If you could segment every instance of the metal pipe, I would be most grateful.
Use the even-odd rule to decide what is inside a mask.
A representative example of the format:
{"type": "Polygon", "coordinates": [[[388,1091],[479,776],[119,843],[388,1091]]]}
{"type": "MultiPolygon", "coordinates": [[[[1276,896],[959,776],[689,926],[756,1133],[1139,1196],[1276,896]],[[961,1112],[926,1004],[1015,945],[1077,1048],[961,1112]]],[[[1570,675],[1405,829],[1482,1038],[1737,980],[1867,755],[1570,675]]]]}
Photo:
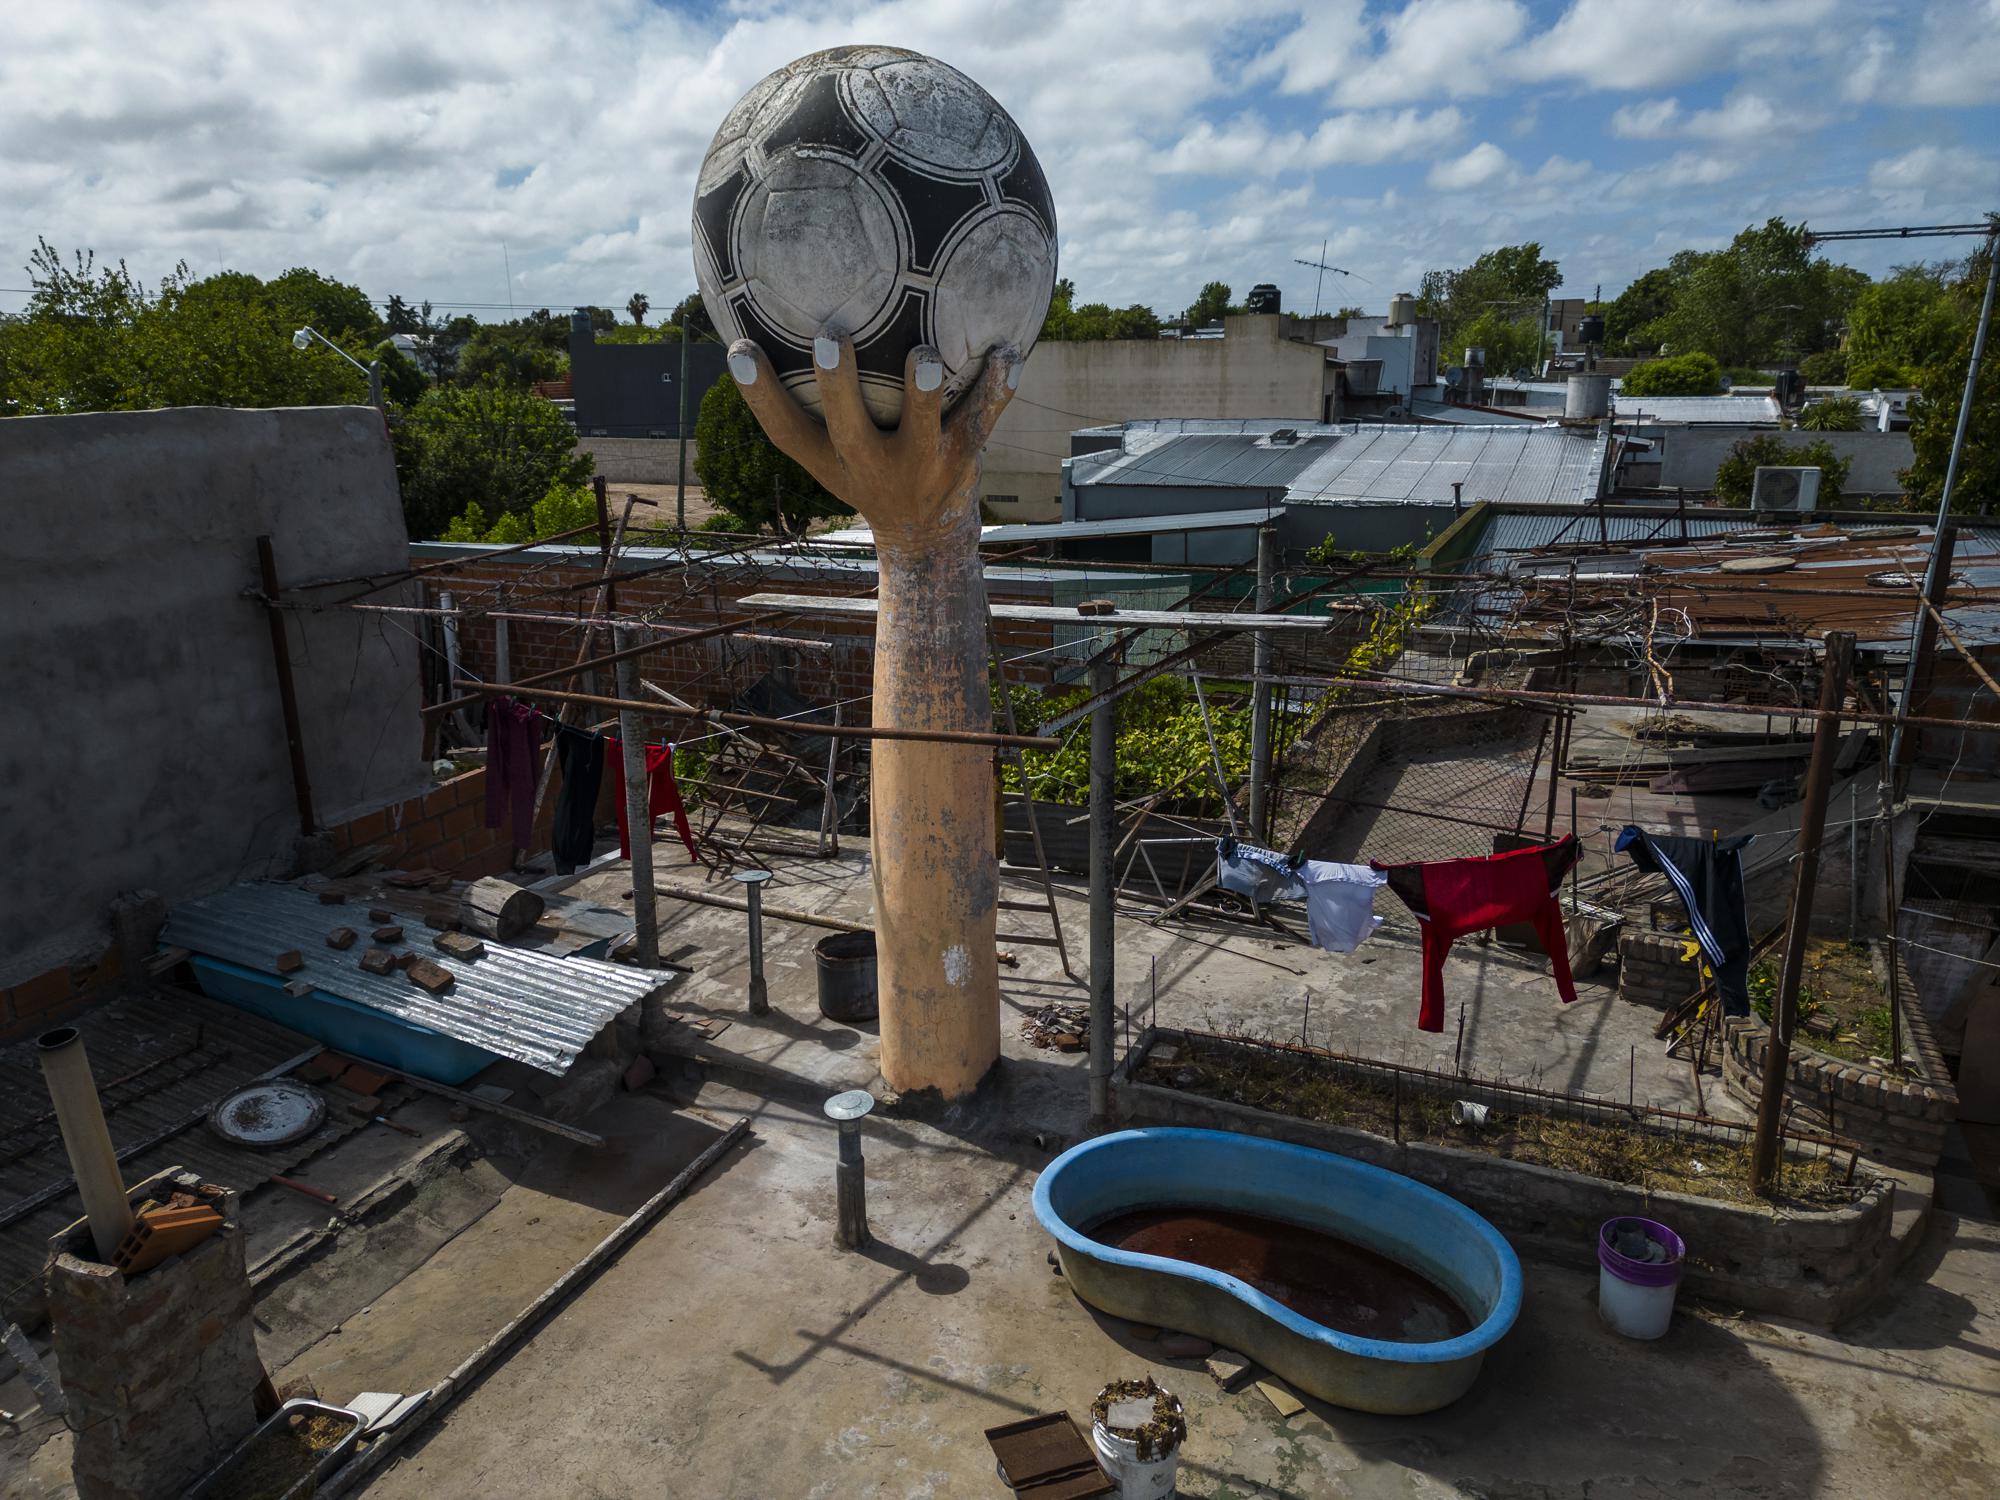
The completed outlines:
{"type": "Polygon", "coordinates": [[[80,1033],[71,1026],[45,1032],[38,1040],[38,1055],[100,1263],[110,1264],[118,1247],[133,1226],[133,1215],[80,1033]]]}
{"type": "Polygon", "coordinates": [[[732,878],[745,888],[750,974],[748,988],[748,1010],[751,1015],[766,1015],[770,1010],[764,964],[762,922],[762,887],[772,879],[772,872],[761,868],[737,872],[732,878]]]}
{"type": "MultiPolygon", "coordinates": [[[[1270,683],[1272,641],[1269,630],[1259,630],[1253,634],[1253,670],[1250,778],[1248,819],[1252,838],[1261,842],[1267,838],[1267,806],[1271,748],[1272,689],[1270,683]]],[[[1276,567],[1276,528],[1268,523],[1257,530],[1255,610],[1259,614],[1268,614],[1272,607],[1276,567]]]]}
{"type": "Polygon", "coordinates": [[[680,364],[678,395],[676,507],[676,530],[686,532],[685,496],[687,427],[688,363],[689,336],[688,320],[684,313],[681,323],[680,364]]]}
{"type": "Polygon", "coordinates": [[[1113,1064],[1114,914],[1116,888],[1112,855],[1116,766],[1117,700],[1109,694],[1116,680],[1117,662],[1107,654],[1092,662],[1092,689],[1101,701],[1091,714],[1088,793],[1089,805],[1089,1100],[1092,1120],[1107,1124],[1111,1115],[1109,1083],[1113,1064]]]}
{"type": "MultiPolygon", "coordinates": [[[[628,656],[617,663],[620,690],[627,702],[620,714],[621,752],[624,776],[625,810],[634,894],[635,962],[640,968],[657,968],[659,962],[657,900],[654,885],[650,780],[647,768],[647,752],[638,711],[646,706],[637,702],[637,662],[628,656]]],[[[630,632],[620,630],[621,638],[630,632]]]]}
{"type": "Polygon", "coordinates": [[[284,616],[278,607],[279,587],[271,536],[261,534],[256,541],[261,584],[272,643],[279,696],[290,761],[297,808],[302,834],[313,834],[317,827],[303,742],[301,721],[284,616]]]}
{"type": "Polygon", "coordinates": [[[844,1249],[855,1250],[866,1248],[871,1239],[866,1217],[865,1168],[859,1122],[873,1109],[875,1101],[866,1090],[851,1090],[832,1097],[823,1107],[824,1113],[836,1123],[838,1132],[838,1157],[836,1167],[837,1208],[836,1241],[844,1249]]]}
{"type": "Polygon", "coordinates": [[[1789,1048],[1811,920],[1821,845],[1840,734],[1837,711],[1844,697],[1854,638],[1850,632],[1827,632],[1819,704],[1821,715],[1816,726],[1801,815],[1793,895],[1780,976],[1768,1032],[1750,1173],[1751,1190],[1761,1195],[1769,1193],[1778,1156],[1786,1080],[1789,1072],[1789,1048]]]}

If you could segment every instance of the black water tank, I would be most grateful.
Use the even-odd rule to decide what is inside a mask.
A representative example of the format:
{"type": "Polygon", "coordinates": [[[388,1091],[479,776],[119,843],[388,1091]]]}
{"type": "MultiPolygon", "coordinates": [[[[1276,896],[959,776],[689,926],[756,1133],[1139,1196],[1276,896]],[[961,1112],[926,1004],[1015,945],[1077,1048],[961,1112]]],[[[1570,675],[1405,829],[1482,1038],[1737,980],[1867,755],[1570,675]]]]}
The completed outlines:
{"type": "Polygon", "coordinates": [[[1579,319],[1579,339],[1583,344],[1598,345],[1605,341],[1605,320],[1601,315],[1587,314],[1579,319]]]}
{"type": "Polygon", "coordinates": [[[1250,314],[1278,314],[1281,310],[1281,293],[1279,288],[1272,284],[1265,283],[1253,286],[1247,294],[1245,308],[1250,314]]]}

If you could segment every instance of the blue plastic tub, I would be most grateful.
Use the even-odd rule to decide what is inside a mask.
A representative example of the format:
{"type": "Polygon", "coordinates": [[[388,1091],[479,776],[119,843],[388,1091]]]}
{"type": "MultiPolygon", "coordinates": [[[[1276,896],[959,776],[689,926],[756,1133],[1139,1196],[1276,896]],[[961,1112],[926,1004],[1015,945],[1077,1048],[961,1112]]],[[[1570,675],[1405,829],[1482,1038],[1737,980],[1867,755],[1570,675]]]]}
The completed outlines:
{"type": "Polygon", "coordinates": [[[344,1054],[448,1085],[462,1084],[498,1059],[496,1054],[321,989],[299,997],[288,993],[278,978],[228,961],[197,955],[190,960],[203,994],[241,1008],[320,1041],[344,1054]]]}
{"type": "Polygon", "coordinates": [[[1303,1391],[1338,1405],[1378,1413],[1409,1414],[1435,1410],[1459,1398],[1474,1381],[1487,1351],[1505,1335],[1518,1317],[1523,1287],[1518,1259],[1508,1242],[1482,1216],[1441,1192],[1396,1173],[1341,1156],[1253,1136],[1200,1129],[1157,1128],[1117,1132],[1070,1148],[1042,1171],[1034,1190],[1034,1209],[1042,1225],[1056,1240],[1062,1269],[1078,1297],[1113,1316],[1188,1332],[1245,1354],[1303,1391]],[[1091,1238],[1086,1229],[1114,1214],[1155,1206],[1185,1204],[1255,1214],[1331,1234],[1399,1262],[1448,1292],[1472,1320],[1472,1329],[1456,1337],[1428,1342],[1394,1342],[1360,1337],[1319,1324],[1233,1276],[1196,1263],[1116,1248],[1091,1238]]]}

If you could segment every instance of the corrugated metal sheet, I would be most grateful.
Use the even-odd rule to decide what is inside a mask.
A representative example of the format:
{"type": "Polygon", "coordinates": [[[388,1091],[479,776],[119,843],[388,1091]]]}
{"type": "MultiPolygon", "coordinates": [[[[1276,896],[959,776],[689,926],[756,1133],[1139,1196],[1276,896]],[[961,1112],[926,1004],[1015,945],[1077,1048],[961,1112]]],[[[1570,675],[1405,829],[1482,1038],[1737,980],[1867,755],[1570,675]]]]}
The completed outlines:
{"type": "Polygon", "coordinates": [[[1091,462],[1097,454],[1071,460],[1073,484],[1208,486],[1232,488],[1284,488],[1344,438],[1328,428],[1299,423],[1302,437],[1296,442],[1274,444],[1267,433],[1187,433],[1163,442],[1131,445],[1124,451],[1105,455],[1103,462],[1091,462]]]}
{"type": "Polygon", "coordinates": [[[1510,504],[1582,503],[1596,498],[1609,437],[1594,429],[1500,423],[1488,426],[1427,426],[1392,424],[1354,427],[1299,476],[1286,495],[1289,504],[1400,503],[1447,505],[1453,503],[1453,481],[1460,483],[1463,502],[1492,501],[1510,504]]]}
{"type": "MultiPolygon", "coordinates": [[[[1613,546],[1640,543],[1670,544],[1682,536],[1682,516],[1636,515],[1622,513],[1614,506],[1606,506],[1602,512],[1558,513],[1531,510],[1494,512],[1466,563],[1466,571],[1485,571],[1488,563],[1502,556],[1550,547],[1589,547],[1607,539],[1613,546]]],[[[1709,536],[1746,528],[1754,524],[1748,513],[1735,512],[1725,516],[1691,513],[1685,517],[1685,533],[1692,537],[1709,536]]]]}
{"type": "Polygon", "coordinates": [[[1631,396],[1618,393],[1613,396],[1613,416],[1620,422],[1679,424],[1723,424],[1776,425],[1782,419],[1782,410],[1774,396],[1631,396]]]}
{"type": "MultiPolygon", "coordinates": [[[[285,883],[249,883],[172,909],[162,941],[275,976],[275,956],[293,949],[305,956],[305,967],[289,978],[306,979],[334,994],[550,1073],[562,1074],[603,1027],[638,1000],[669,987],[676,975],[574,957],[560,957],[488,943],[485,957],[471,963],[442,960],[458,980],[450,991],[434,997],[412,985],[400,971],[379,977],[358,968],[358,949],[329,950],[324,938],[343,908],[323,906],[314,893],[285,883]]],[[[403,919],[407,938],[428,955],[436,931],[414,918],[403,919]]]]}
{"type": "MultiPolygon", "coordinates": [[[[229,1093],[318,1045],[296,1032],[203,997],[174,992],[114,999],[69,1022],[80,1031],[102,1098],[114,1147],[121,1150],[182,1125],[229,1093]]],[[[71,1169],[53,1121],[40,1118],[51,1108],[31,1039],[0,1048],[0,1215],[68,1177],[71,1169]]],[[[205,1179],[247,1191],[290,1169],[366,1123],[345,1110],[331,1110],[321,1130],[287,1147],[263,1149],[228,1145],[197,1122],[120,1164],[126,1182],[136,1183],[171,1165],[185,1166],[205,1179]]],[[[16,1321],[38,1322],[43,1299],[41,1275],[48,1238],[82,1216],[82,1206],[73,1188],[0,1227],[0,1309],[16,1321]]]]}

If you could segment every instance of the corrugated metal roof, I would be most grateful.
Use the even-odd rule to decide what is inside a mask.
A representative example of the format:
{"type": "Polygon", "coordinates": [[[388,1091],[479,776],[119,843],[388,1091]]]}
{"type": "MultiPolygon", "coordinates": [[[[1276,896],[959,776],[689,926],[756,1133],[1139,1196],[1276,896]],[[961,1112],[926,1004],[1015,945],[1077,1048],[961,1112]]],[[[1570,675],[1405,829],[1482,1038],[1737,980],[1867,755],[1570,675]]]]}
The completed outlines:
{"type": "Polygon", "coordinates": [[[1582,503],[1596,498],[1609,437],[1598,429],[1499,423],[1488,426],[1420,426],[1405,423],[1355,427],[1333,444],[1290,487],[1286,500],[1292,504],[1369,503],[1452,504],[1454,480],[1461,485],[1463,502],[1492,501],[1511,504],[1582,503]]]}
{"type": "Polygon", "coordinates": [[[1613,545],[1649,542],[1667,545],[1683,536],[1683,518],[1687,536],[1709,536],[1748,528],[1755,524],[1748,513],[1668,515],[1633,515],[1610,506],[1583,513],[1552,513],[1535,511],[1495,511],[1467,561],[1466,571],[1483,571],[1487,563],[1500,555],[1527,552],[1552,546],[1589,547],[1607,541],[1613,545]]]}
{"type": "Polygon", "coordinates": [[[1647,422],[1669,424],[1775,425],[1782,419],[1782,409],[1774,396],[1629,396],[1622,393],[1613,394],[1612,404],[1614,419],[1624,422],[1647,422]]]}
{"type": "Polygon", "coordinates": [[[1487,425],[1446,426],[1405,423],[1296,424],[1298,443],[1273,447],[1267,435],[1286,424],[1268,419],[1253,421],[1186,420],[1126,424],[1121,450],[1072,458],[1069,469],[1072,486],[1112,484],[1285,489],[1285,504],[1452,504],[1452,481],[1461,483],[1464,502],[1582,503],[1596,498],[1609,436],[1601,431],[1497,418],[1487,425]]]}
{"type": "Polygon", "coordinates": [[[1270,506],[1177,515],[1162,515],[1036,524],[1019,524],[983,528],[981,544],[1011,544],[1121,536],[1254,528],[1263,524],[1278,507],[1270,506]]]}
{"type": "Polygon", "coordinates": [[[1486,426],[1510,423],[1543,423],[1554,419],[1560,412],[1542,408],[1521,408],[1517,411],[1488,407],[1472,407],[1422,398],[1412,398],[1408,404],[1412,418],[1455,425],[1486,426]]]}
{"type": "MultiPolygon", "coordinates": [[[[305,967],[288,979],[308,979],[328,992],[560,1076],[601,1029],[639,999],[667,988],[677,975],[575,957],[559,957],[489,942],[485,956],[473,962],[442,960],[458,980],[451,990],[435,997],[417,988],[399,971],[380,977],[358,968],[358,951],[328,949],[326,931],[340,922],[313,892],[285,883],[248,883],[172,909],[161,941],[275,976],[275,956],[293,949],[305,956],[305,967]]],[[[402,921],[411,944],[429,955],[435,930],[412,916],[402,921]]]]}

